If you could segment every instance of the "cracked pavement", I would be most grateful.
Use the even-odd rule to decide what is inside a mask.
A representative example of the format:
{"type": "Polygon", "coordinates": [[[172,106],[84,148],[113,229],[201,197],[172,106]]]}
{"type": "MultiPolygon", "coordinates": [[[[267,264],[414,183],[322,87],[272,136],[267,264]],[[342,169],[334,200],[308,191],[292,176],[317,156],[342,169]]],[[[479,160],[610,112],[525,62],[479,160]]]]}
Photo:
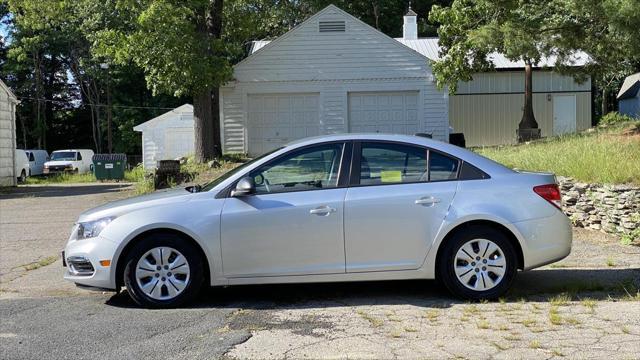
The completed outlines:
{"type": "Polygon", "coordinates": [[[137,359],[161,356],[190,359],[213,358],[240,359],[329,359],[506,358],[637,359],[640,351],[640,247],[619,245],[616,238],[596,232],[576,230],[572,255],[561,262],[538,270],[519,274],[512,290],[501,302],[469,303],[452,299],[436,281],[409,281],[253,286],[206,289],[195,303],[184,309],[150,310],[136,308],[126,294],[98,293],[80,290],[63,280],[60,260],[28,271],[24,266],[58,254],[78,213],[101,202],[129,195],[128,190],[107,185],[103,188],[86,185],[80,187],[20,188],[14,193],[0,194],[0,359],[73,358],[137,359]]]}

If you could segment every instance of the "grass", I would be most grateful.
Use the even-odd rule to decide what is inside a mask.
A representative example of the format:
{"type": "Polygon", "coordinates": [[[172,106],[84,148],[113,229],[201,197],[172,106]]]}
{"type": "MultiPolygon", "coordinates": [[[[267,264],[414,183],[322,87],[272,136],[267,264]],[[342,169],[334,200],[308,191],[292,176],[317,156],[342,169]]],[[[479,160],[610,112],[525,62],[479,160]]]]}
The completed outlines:
{"type": "Polygon", "coordinates": [[[375,328],[382,326],[384,322],[380,319],[368,313],[363,310],[358,310],[357,313],[359,315],[364,319],[366,320],[375,328]]]}
{"type": "Polygon", "coordinates": [[[476,152],[512,168],[527,170],[552,172],[559,175],[572,177],[579,181],[595,183],[608,183],[612,184],[629,183],[640,185],[640,161],[631,161],[640,158],[640,135],[625,135],[627,129],[640,126],[640,122],[635,122],[616,125],[604,128],[596,128],[595,131],[550,138],[524,144],[507,146],[476,148],[476,152]]]}
{"type": "Polygon", "coordinates": [[[529,343],[529,347],[532,349],[539,349],[541,346],[538,340],[533,340],[529,343]]]}
{"type": "Polygon", "coordinates": [[[49,265],[55,262],[58,258],[58,256],[50,256],[36,262],[30,263],[23,266],[25,270],[30,271],[38,269],[49,265]]]}

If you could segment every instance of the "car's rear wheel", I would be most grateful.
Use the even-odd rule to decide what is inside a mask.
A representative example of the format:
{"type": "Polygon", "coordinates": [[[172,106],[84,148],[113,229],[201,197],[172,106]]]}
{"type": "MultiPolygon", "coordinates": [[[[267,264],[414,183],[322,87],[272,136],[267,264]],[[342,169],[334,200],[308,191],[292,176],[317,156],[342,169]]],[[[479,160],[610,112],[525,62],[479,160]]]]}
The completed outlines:
{"type": "Polygon", "coordinates": [[[154,308],[166,308],[179,306],[191,300],[198,294],[203,282],[203,260],[196,248],[179,237],[172,234],[155,234],[145,238],[136,245],[127,256],[124,274],[124,283],[132,299],[140,306],[154,308]]]}
{"type": "Polygon", "coordinates": [[[458,232],[445,244],[438,263],[438,275],[446,287],[455,295],[465,299],[477,300],[484,299],[494,299],[504,294],[510,287],[517,272],[517,258],[514,247],[506,236],[501,232],[490,227],[474,226],[458,232]]]}

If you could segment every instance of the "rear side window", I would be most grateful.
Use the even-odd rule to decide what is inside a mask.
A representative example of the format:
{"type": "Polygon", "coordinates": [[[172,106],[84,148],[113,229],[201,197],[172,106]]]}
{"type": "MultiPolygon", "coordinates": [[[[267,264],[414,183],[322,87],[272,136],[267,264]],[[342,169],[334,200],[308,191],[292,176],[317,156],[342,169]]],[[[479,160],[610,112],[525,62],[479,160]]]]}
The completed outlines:
{"type": "Polygon", "coordinates": [[[459,178],[461,180],[471,180],[488,179],[489,175],[480,170],[474,166],[466,162],[464,162],[461,168],[459,178]]]}
{"type": "Polygon", "coordinates": [[[419,182],[428,180],[427,161],[428,150],[420,147],[391,143],[362,143],[361,148],[360,171],[360,185],[372,185],[419,182]]]}
{"type": "Polygon", "coordinates": [[[429,159],[429,181],[436,181],[453,180],[457,179],[458,169],[459,165],[459,161],[456,159],[437,152],[431,151],[429,159]]]}

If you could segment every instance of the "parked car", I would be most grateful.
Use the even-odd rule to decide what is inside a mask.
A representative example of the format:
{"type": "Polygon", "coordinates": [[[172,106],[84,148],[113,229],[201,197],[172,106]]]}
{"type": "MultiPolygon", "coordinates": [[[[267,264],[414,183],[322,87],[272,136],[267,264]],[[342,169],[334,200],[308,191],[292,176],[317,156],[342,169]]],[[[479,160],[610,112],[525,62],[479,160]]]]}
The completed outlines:
{"type": "Polygon", "coordinates": [[[25,151],[20,149],[16,149],[14,157],[15,174],[19,183],[24,183],[29,175],[29,160],[27,155],[25,151]]]}
{"type": "Polygon", "coordinates": [[[78,285],[113,290],[125,286],[135,302],[146,307],[174,307],[193,298],[203,284],[217,286],[224,285],[439,278],[453,294],[466,299],[492,299],[503,295],[511,285],[518,269],[528,270],[562,259],[570,253],[572,237],[570,222],[561,210],[561,199],[555,176],[551,174],[518,172],[462,148],[418,136],[345,134],[300,140],[248,162],[206,185],[160,192],[107,204],[81,214],[63,253],[67,268],[64,277],[78,285]]]}
{"type": "Polygon", "coordinates": [[[80,174],[93,171],[93,167],[92,158],[94,154],[93,150],[83,149],[76,150],[58,150],[51,153],[50,160],[44,164],[44,174],[51,174],[65,172],[74,172],[80,174]]]}
{"type": "Polygon", "coordinates": [[[50,160],[48,152],[44,150],[35,149],[25,150],[25,151],[29,159],[29,176],[34,176],[43,174],[44,170],[44,164],[50,160]]]}

